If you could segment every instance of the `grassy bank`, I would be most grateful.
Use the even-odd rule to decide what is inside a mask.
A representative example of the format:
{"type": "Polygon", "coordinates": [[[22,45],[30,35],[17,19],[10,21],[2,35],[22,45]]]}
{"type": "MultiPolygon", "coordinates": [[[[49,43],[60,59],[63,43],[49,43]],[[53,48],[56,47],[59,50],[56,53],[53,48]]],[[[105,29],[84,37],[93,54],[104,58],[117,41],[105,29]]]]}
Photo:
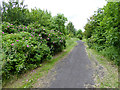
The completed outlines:
{"type": "Polygon", "coordinates": [[[57,62],[58,61],[65,57],[74,47],[75,45],[76,47],[77,43],[76,41],[79,39],[75,38],[70,38],[72,39],[68,39],[66,42],[66,46],[67,44],[66,49],[62,50],[64,51],[58,54],[59,55],[54,56],[52,60],[44,62],[44,63],[40,65],[41,66],[33,70],[26,72],[28,73],[23,74],[18,78],[14,76],[14,78],[4,86],[2,87],[9,88],[29,88],[33,87],[34,84],[37,83],[37,80],[42,77],[46,75],[50,69],[52,69],[57,62]]]}
{"type": "MultiPolygon", "coordinates": [[[[2,39],[1,34],[2,36],[2,32],[1,29],[2,31],[2,26],[0,24],[0,75],[2,75],[2,69],[1,71],[2,61],[2,39]]],[[[0,90],[2,87],[2,77],[0,80],[0,90]]]]}
{"type": "MultiPolygon", "coordinates": [[[[92,49],[86,48],[86,50],[91,61],[93,65],[94,70],[94,74],[93,77],[94,75],[95,86],[93,87],[100,88],[118,88],[118,66],[114,64],[114,63],[107,58],[103,56],[102,55],[102,54],[92,49]]],[[[84,42],[87,40],[83,40],[84,42]]],[[[87,48],[87,44],[85,44],[86,46],[87,48]]]]}

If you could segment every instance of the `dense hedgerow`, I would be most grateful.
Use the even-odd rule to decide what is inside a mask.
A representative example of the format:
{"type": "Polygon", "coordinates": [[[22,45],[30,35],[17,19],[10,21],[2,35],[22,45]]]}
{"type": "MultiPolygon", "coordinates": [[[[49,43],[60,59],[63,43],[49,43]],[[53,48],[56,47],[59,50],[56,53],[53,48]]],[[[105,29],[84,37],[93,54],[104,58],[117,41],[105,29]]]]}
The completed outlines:
{"type": "Polygon", "coordinates": [[[28,26],[29,27],[34,27],[35,28],[34,33],[35,31],[36,35],[41,35],[42,37],[42,38],[46,39],[48,47],[51,49],[51,54],[54,55],[59,52],[62,51],[63,48],[66,47],[65,43],[66,43],[65,39],[65,35],[58,30],[47,30],[47,27],[45,30],[45,27],[44,27],[39,24],[37,26],[37,23],[33,23],[28,26]],[[42,34],[39,34],[40,33],[42,34]]]}
{"type": "Polygon", "coordinates": [[[119,11],[120,3],[114,2],[108,2],[106,6],[104,6],[104,8],[97,9],[99,10],[93,15],[85,26],[85,33],[84,31],[85,36],[87,39],[87,43],[90,49],[91,48],[92,48],[98,51],[99,52],[100,52],[105,56],[111,60],[115,62],[115,64],[120,65],[120,22],[119,11]]]}
{"type": "Polygon", "coordinates": [[[4,2],[3,0],[2,5],[2,49],[3,55],[2,59],[3,63],[2,68],[2,76],[3,82],[5,78],[6,79],[10,78],[11,75],[18,75],[29,69],[32,69],[38,67],[42,62],[46,60],[50,60],[52,57],[54,55],[58,53],[63,50],[66,46],[66,37],[65,35],[69,34],[67,29],[65,28],[65,24],[67,20],[67,18],[63,15],[65,14],[57,14],[57,16],[52,17],[51,13],[46,10],[46,11],[39,9],[35,8],[30,11],[29,10],[26,6],[23,1],[21,2],[20,2],[17,0],[10,0],[12,1],[4,2]]]}
{"type": "Polygon", "coordinates": [[[10,75],[19,74],[26,70],[35,68],[39,66],[44,60],[49,60],[53,57],[52,56],[61,51],[65,48],[65,40],[64,36],[61,32],[53,30],[49,30],[45,29],[45,27],[39,25],[35,27],[31,25],[27,26],[22,25],[16,26],[7,22],[3,22],[2,27],[2,40],[3,56],[2,61],[3,59],[2,73],[3,79],[6,79],[10,77],[10,75]]]}

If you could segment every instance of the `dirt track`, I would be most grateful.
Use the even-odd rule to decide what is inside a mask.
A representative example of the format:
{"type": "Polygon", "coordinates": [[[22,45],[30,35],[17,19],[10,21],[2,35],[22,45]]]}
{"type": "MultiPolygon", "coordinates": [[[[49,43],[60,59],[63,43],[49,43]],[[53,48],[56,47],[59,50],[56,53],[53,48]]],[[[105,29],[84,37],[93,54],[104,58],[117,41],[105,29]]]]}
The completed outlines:
{"type": "Polygon", "coordinates": [[[54,71],[56,71],[56,75],[54,76],[54,80],[53,80],[50,82],[48,87],[51,88],[83,88],[88,87],[94,84],[94,80],[92,78],[93,71],[91,67],[91,63],[86,53],[84,43],[82,41],[78,41],[77,40],[78,44],[67,57],[60,61],[55,67],[54,71]]]}

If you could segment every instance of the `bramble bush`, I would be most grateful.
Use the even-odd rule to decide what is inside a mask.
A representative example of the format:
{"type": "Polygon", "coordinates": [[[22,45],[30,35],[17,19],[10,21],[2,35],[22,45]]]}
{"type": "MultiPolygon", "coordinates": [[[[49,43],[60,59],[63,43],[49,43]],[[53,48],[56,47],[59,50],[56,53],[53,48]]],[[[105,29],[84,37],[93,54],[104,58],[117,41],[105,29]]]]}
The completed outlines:
{"type": "Polygon", "coordinates": [[[7,22],[3,22],[2,27],[2,40],[3,56],[2,61],[3,59],[2,72],[3,80],[6,79],[10,78],[11,75],[16,75],[20,74],[29,69],[32,69],[38,67],[42,62],[46,60],[50,60],[52,57],[52,56],[61,51],[65,48],[65,44],[66,42],[64,36],[61,32],[53,30],[49,30],[45,29],[45,27],[39,25],[35,27],[31,25],[26,26],[22,25],[16,26],[7,22]]]}

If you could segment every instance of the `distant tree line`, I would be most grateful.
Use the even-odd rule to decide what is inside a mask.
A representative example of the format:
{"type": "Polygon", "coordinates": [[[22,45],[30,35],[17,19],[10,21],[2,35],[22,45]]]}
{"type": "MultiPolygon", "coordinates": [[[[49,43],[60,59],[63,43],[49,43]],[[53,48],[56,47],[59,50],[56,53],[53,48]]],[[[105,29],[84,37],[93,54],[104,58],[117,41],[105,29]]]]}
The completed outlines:
{"type": "Polygon", "coordinates": [[[57,16],[52,16],[50,11],[49,13],[46,9],[45,11],[40,9],[34,8],[35,9],[31,9],[31,11],[26,7],[28,6],[23,4],[25,3],[22,1],[23,2],[19,2],[19,0],[10,0],[12,1],[4,2],[3,0],[2,5],[2,22],[9,22],[15,25],[22,25],[20,24],[24,25],[28,26],[28,25],[33,23],[40,24],[40,25],[45,27],[49,29],[50,30],[55,29],[53,30],[57,30],[65,34],[65,35],[69,35],[70,37],[74,37],[76,35],[76,31],[77,31],[74,27],[73,23],[71,22],[70,21],[66,27],[65,24],[68,20],[64,15],[65,14],[57,14],[57,16]]]}

